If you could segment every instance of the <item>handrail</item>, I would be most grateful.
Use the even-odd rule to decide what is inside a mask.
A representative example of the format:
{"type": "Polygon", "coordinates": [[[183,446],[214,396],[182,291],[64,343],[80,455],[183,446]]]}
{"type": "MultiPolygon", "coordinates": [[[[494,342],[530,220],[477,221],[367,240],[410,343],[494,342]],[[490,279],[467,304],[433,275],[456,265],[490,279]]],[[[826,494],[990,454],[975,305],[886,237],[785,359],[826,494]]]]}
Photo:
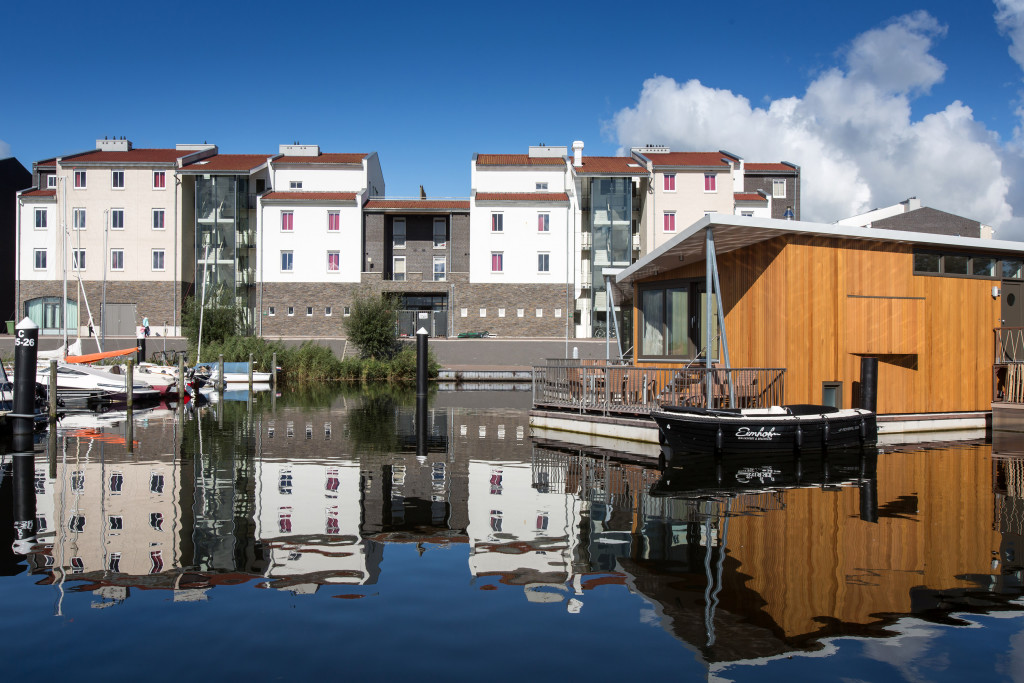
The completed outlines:
{"type": "Polygon", "coordinates": [[[1024,361],[1024,327],[999,327],[993,329],[994,335],[994,363],[1000,364],[1017,361],[1024,361]]]}
{"type": "Polygon", "coordinates": [[[646,414],[665,405],[723,408],[763,408],[784,404],[784,368],[723,368],[614,365],[599,361],[580,359],[549,359],[546,364],[533,366],[534,406],[599,412],[603,413],[646,414]]]}

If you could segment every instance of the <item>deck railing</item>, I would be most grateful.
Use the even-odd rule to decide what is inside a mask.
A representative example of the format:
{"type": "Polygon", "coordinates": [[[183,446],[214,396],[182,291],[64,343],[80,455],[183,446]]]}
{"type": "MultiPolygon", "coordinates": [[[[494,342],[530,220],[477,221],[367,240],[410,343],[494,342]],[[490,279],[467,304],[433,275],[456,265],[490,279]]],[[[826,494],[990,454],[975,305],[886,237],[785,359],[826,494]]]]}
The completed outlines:
{"type": "Polygon", "coordinates": [[[1002,327],[994,329],[995,350],[994,359],[994,364],[1002,364],[1017,361],[1024,361],[1024,327],[1002,327]]]}
{"type": "Polygon", "coordinates": [[[617,365],[574,359],[551,359],[544,365],[533,366],[533,403],[535,407],[547,407],[608,413],[645,414],[664,405],[723,408],[764,408],[784,403],[784,368],[738,368],[668,367],[617,365]],[[709,374],[711,392],[707,393],[709,374]]]}

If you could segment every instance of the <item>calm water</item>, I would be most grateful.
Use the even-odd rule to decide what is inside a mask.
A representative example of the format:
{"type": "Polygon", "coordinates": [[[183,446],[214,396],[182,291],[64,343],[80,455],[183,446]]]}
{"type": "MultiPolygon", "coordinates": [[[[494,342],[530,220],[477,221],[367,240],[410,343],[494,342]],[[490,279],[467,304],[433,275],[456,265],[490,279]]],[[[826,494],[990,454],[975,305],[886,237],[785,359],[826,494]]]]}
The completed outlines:
{"type": "Polygon", "coordinates": [[[44,530],[28,556],[10,554],[12,497],[9,465],[0,492],[0,638],[5,645],[4,679],[61,674],[86,681],[143,675],[149,680],[176,680],[196,674],[230,680],[375,679],[606,680],[661,675],[677,680],[1024,680],[1024,601],[1021,588],[1024,521],[1024,459],[993,457],[990,445],[968,445],[801,462],[800,487],[780,488],[778,482],[796,483],[795,462],[713,464],[697,460],[662,473],[650,461],[530,437],[527,392],[453,392],[433,394],[427,414],[425,443],[418,447],[413,395],[391,389],[371,392],[307,393],[211,406],[182,418],[157,409],[136,420],[129,445],[126,425],[117,419],[66,421],[56,439],[38,445],[35,468],[37,519],[44,530]]]}

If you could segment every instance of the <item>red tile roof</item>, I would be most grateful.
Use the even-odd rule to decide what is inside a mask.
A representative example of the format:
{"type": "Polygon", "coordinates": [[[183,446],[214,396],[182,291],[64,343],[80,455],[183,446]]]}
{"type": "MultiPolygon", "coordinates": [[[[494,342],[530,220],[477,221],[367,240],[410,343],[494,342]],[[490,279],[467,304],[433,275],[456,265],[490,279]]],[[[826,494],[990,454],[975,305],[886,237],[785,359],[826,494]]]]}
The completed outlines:
{"type": "Polygon", "coordinates": [[[62,165],[69,166],[85,163],[106,164],[129,163],[149,163],[172,164],[180,157],[193,153],[194,150],[160,149],[144,149],[140,148],[124,151],[103,151],[97,150],[74,155],[62,159],[62,165]]]}
{"type": "MultiPolygon", "coordinates": [[[[217,154],[212,156],[186,165],[182,170],[187,172],[202,173],[213,171],[234,171],[248,173],[263,164],[273,155],[263,154],[217,154]]],[[[196,151],[192,150],[187,153],[196,151]]]]}
{"type": "Polygon", "coordinates": [[[767,202],[767,198],[759,194],[755,193],[734,193],[734,199],[737,201],[748,201],[767,202]]]}
{"type": "Polygon", "coordinates": [[[317,156],[298,156],[284,155],[274,160],[274,164],[346,164],[361,165],[363,159],[369,155],[362,153],[323,153],[317,156]]]}
{"type": "Polygon", "coordinates": [[[552,193],[534,192],[506,193],[476,192],[476,201],[515,201],[536,203],[569,202],[567,193],[552,193]]]}
{"type": "Polygon", "coordinates": [[[328,192],[306,191],[304,192],[270,192],[262,196],[262,200],[279,201],[311,201],[334,202],[351,202],[356,200],[356,193],[352,192],[328,192]]]}
{"type": "Polygon", "coordinates": [[[56,192],[55,189],[34,189],[20,193],[22,196],[51,197],[55,197],[56,192]]]}
{"type": "Polygon", "coordinates": [[[423,200],[413,199],[403,200],[381,199],[370,199],[363,207],[368,210],[382,209],[459,210],[469,211],[470,205],[469,200],[423,200]]]}
{"type": "Polygon", "coordinates": [[[38,161],[34,164],[37,168],[42,167],[54,167],[55,169],[56,163],[56,157],[38,161]]]}
{"type": "Polygon", "coordinates": [[[525,154],[478,154],[476,161],[477,166],[565,166],[565,160],[560,157],[530,157],[525,154]]]}
{"type": "Polygon", "coordinates": [[[727,156],[719,152],[674,152],[670,153],[651,153],[644,156],[652,161],[655,168],[672,167],[719,167],[726,168],[730,165],[722,159],[727,156]]]}
{"type": "Polygon", "coordinates": [[[583,156],[581,166],[572,166],[577,175],[582,174],[619,174],[640,175],[648,173],[633,157],[617,157],[583,156]]]}
{"type": "Polygon", "coordinates": [[[749,162],[744,165],[745,171],[781,171],[795,173],[796,169],[786,164],[780,163],[749,163],[749,162]]]}

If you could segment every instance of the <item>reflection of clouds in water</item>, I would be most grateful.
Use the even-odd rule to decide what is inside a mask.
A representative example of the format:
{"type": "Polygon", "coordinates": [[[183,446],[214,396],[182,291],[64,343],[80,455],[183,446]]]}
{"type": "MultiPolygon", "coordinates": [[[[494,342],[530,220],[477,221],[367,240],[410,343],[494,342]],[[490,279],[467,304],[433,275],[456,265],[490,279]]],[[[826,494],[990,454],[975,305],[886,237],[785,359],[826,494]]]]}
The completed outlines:
{"type": "Polygon", "coordinates": [[[867,641],[864,645],[864,653],[866,657],[889,664],[900,672],[907,681],[925,681],[932,680],[930,672],[946,670],[949,666],[948,653],[932,651],[931,644],[942,634],[940,629],[917,622],[900,623],[900,635],[893,638],[867,641]]]}
{"type": "Polygon", "coordinates": [[[655,609],[645,609],[640,611],[640,622],[647,625],[656,626],[660,626],[661,620],[655,609]]]}
{"type": "Polygon", "coordinates": [[[1007,676],[1016,683],[1020,683],[1024,682],[1024,627],[1022,630],[1009,638],[1009,646],[1007,655],[1002,662],[997,662],[996,667],[996,671],[1005,676],[1007,676]]]}

